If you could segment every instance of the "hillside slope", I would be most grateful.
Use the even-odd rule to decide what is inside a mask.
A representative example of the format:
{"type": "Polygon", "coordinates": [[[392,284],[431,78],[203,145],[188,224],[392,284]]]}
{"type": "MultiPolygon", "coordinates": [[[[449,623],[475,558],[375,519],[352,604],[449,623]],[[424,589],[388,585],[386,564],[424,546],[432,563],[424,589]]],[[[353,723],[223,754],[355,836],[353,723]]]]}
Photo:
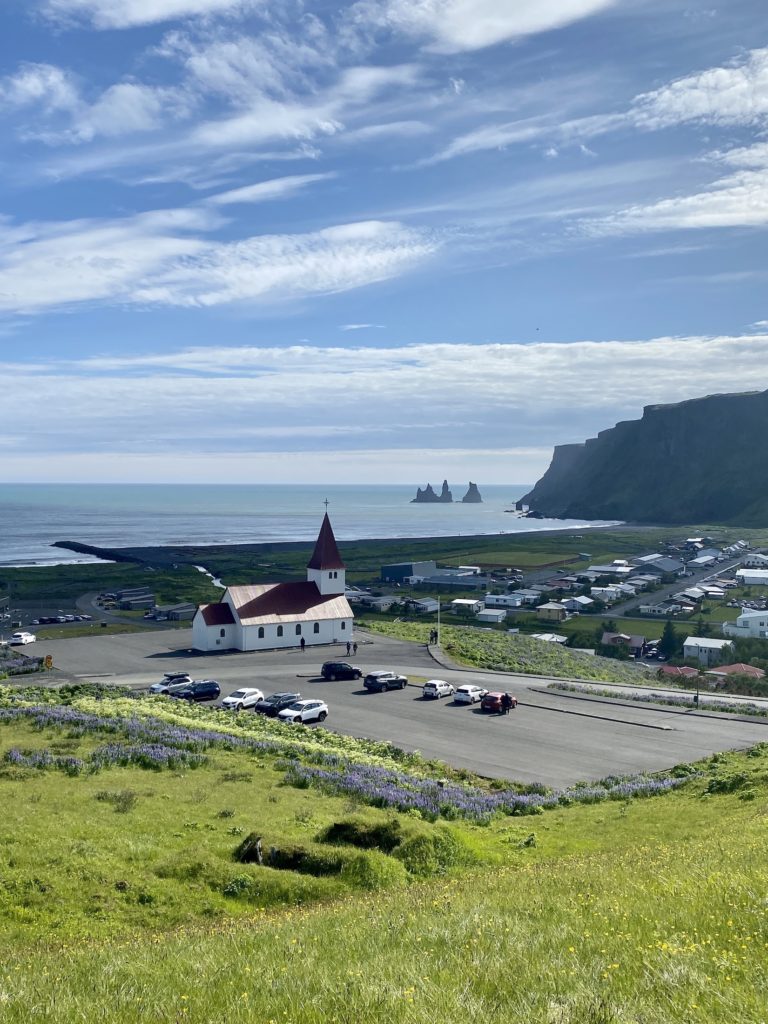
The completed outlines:
{"type": "Polygon", "coordinates": [[[522,500],[547,516],[565,518],[612,519],[661,523],[730,523],[747,526],[763,524],[768,516],[768,448],[761,442],[768,427],[768,391],[739,394],[715,395],[674,404],[645,407],[641,420],[621,422],[584,443],[556,446],[550,468],[522,500]]]}

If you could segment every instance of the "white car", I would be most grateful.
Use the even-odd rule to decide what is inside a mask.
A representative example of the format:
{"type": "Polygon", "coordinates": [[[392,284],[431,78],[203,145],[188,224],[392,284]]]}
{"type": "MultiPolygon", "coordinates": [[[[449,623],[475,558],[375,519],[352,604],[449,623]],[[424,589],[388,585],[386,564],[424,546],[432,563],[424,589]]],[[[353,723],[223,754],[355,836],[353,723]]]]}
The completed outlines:
{"type": "Polygon", "coordinates": [[[10,636],[9,641],[10,645],[24,645],[35,642],[37,639],[36,635],[25,631],[15,632],[10,636]]]}
{"type": "Polygon", "coordinates": [[[434,679],[426,682],[422,688],[422,694],[424,698],[433,699],[454,695],[455,691],[453,685],[444,680],[434,679]]]}
{"type": "Polygon", "coordinates": [[[468,684],[470,685],[463,685],[456,689],[453,700],[457,703],[464,703],[473,704],[479,701],[488,693],[487,689],[481,687],[476,685],[468,684]]]}
{"type": "Polygon", "coordinates": [[[298,701],[277,714],[278,719],[285,722],[304,723],[312,721],[324,722],[328,714],[328,706],[324,701],[310,699],[298,701]]]}
{"type": "Polygon", "coordinates": [[[148,691],[152,694],[166,694],[173,688],[187,685],[193,681],[191,676],[187,673],[179,672],[173,673],[166,673],[161,681],[150,686],[148,691]]]}
{"type": "Polygon", "coordinates": [[[240,688],[223,699],[220,706],[225,709],[239,711],[245,708],[250,708],[255,706],[257,702],[263,700],[264,696],[263,692],[259,689],[255,688],[240,688]]]}

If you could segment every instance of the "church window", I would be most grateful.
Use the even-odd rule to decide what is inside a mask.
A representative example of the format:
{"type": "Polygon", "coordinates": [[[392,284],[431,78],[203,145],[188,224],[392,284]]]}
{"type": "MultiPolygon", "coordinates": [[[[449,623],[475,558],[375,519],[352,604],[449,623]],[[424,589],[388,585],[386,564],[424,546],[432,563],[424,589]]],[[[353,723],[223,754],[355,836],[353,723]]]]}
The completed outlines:
{"type": "Polygon", "coordinates": [[[296,624],[295,629],[296,636],[297,635],[301,635],[302,630],[301,625],[302,624],[296,624]]]}
{"type": "Polygon", "coordinates": [[[265,632],[264,627],[259,627],[258,630],[258,638],[262,640],[265,636],[265,632]]]}
{"type": "Polygon", "coordinates": [[[277,637],[282,637],[283,635],[283,626],[278,624],[277,629],[277,637]]]}
{"type": "Polygon", "coordinates": [[[226,632],[225,628],[221,628],[220,631],[220,637],[223,638],[226,636],[226,632]]]}
{"type": "Polygon", "coordinates": [[[346,629],[346,622],[342,621],[341,624],[341,629],[344,630],[346,629]]]}
{"type": "Polygon", "coordinates": [[[317,635],[320,631],[320,626],[319,622],[315,622],[313,626],[313,632],[317,635]]]}

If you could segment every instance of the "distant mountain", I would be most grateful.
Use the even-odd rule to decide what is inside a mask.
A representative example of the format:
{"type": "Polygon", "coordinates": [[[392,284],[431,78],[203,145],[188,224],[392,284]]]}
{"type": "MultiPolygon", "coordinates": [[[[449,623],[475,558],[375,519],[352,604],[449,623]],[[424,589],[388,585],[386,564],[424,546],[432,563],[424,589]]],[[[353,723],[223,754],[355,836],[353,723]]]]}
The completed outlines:
{"type": "Polygon", "coordinates": [[[617,519],[650,523],[729,523],[747,526],[768,526],[768,391],[710,396],[668,405],[646,406],[640,420],[621,422],[584,443],[556,446],[549,469],[522,501],[550,518],[617,519]]]}

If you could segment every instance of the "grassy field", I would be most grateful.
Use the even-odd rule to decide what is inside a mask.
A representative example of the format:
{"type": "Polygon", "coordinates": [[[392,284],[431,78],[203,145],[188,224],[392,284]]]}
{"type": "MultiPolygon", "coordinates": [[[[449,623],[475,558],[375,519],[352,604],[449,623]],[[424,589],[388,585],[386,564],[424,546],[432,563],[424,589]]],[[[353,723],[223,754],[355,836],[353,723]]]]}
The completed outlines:
{"type": "MultiPolygon", "coordinates": [[[[510,1019],[541,1024],[747,1024],[764,1021],[768,994],[768,913],[765,900],[766,814],[768,810],[768,748],[714,757],[698,769],[680,768],[681,787],[660,797],[586,802],[570,801],[529,817],[498,814],[484,823],[427,821],[423,817],[371,808],[365,800],[285,784],[286,750],[225,749],[220,744],[207,748],[205,764],[151,771],[131,764],[72,774],[24,767],[5,757],[0,774],[0,924],[4,953],[0,976],[0,1018],[4,1024],[178,1024],[241,1024],[496,1023],[510,1019]],[[236,845],[253,829],[282,851],[301,847],[314,852],[313,871],[280,870],[235,861],[236,845]],[[334,822],[356,823],[357,835],[379,835],[380,848],[328,844],[326,828],[334,822]],[[400,845],[385,853],[381,844],[394,834],[400,845]]],[[[386,746],[241,717],[224,728],[233,736],[279,739],[305,762],[318,764],[320,752],[352,758],[355,764],[408,771],[413,784],[441,769],[386,746]]],[[[0,722],[0,749],[88,758],[104,741],[98,730],[11,718],[0,722]]],[[[172,710],[163,699],[101,701],[75,696],[67,713],[147,724],[160,715],[160,727],[221,728],[222,716],[200,708],[172,710]]]]}
{"type": "MultiPolygon", "coordinates": [[[[557,644],[543,642],[522,634],[509,634],[497,631],[485,631],[470,627],[445,626],[441,628],[441,646],[446,653],[459,664],[485,669],[564,678],[571,678],[620,683],[646,683],[650,674],[637,666],[582,653],[557,644]]],[[[431,625],[409,622],[388,622],[381,620],[366,619],[358,621],[358,626],[405,640],[426,643],[431,625]]]]}

